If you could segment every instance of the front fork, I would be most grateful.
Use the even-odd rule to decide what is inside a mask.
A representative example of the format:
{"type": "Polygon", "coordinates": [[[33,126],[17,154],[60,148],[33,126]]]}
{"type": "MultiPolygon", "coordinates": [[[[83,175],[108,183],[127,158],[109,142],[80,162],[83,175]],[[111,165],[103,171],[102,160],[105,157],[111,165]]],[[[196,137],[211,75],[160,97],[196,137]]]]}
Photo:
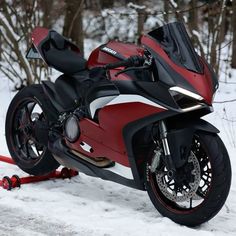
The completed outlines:
{"type": "Polygon", "coordinates": [[[166,126],[165,121],[163,121],[163,120],[159,122],[160,139],[161,139],[164,151],[164,161],[168,170],[169,175],[174,175],[174,174],[176,170],[173,160],[171,155],[169,146],[167,136],[168,134],[166,126]]]}

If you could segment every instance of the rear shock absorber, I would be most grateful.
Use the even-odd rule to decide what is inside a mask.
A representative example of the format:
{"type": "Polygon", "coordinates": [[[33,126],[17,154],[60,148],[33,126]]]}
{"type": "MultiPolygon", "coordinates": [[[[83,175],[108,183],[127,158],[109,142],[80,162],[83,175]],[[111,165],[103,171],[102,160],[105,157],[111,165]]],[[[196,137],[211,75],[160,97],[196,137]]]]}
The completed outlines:
{"type": "Polygon", "coordinates": [[[174,174],[176,170],[170,151],[170,150],[167,137],[168,134],[166,126],[165,121],[163,121],[163,120],[159,122],[160,137],[161,139],[164,151],[164,160],[166,164],[168,171],[168,175],[174,175],[174,174]]]}

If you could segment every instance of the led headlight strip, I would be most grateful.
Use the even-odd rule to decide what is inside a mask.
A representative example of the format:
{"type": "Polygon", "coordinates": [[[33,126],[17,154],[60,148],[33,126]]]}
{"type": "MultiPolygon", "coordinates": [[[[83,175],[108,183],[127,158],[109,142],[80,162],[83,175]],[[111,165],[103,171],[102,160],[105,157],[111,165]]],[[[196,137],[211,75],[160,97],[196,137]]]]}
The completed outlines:
{"type": "Polygon", "coordinates": [[[203,99],[204,98],[199,95],[183,88],[176,86],[172,87],[168,90],[174,91],[177,92],[178,92],[187,96],[195,99],[200,101],[203,100],[203,99]]]}

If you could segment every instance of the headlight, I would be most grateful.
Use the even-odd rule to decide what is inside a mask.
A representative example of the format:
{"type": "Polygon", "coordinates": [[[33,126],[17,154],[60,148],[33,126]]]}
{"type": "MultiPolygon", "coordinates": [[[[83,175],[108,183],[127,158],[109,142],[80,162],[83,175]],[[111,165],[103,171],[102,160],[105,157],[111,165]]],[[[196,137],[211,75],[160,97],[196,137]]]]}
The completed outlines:
{"type": "Polygon", "coordinates": [[[73,114],[69,116],[65,122],[64,128],[65,132],[65,137],[66,137],[68,141],[73,142],[75,142],[78,138],[80,134],[79,121],[77,117],[73,114]]]}
{"type": "Polygon", "coordinates": [[[200,101],[203,100],[203,96],[202,98],[201,96],[197,94],[192,92],[180,87],[176,86],[174,87],[172,87],[168,90],[173,91],[174,91],[187,96],[195,99],[200,101]]]}
{"type": "Polygon", "coordinates": [[[177,86],[175,87],[171,87],[169,90],[170,93],[177,104],[183,111],[188,111],[197,109],[201,107],[200,101],[203,101],[203,97],[197,94],[177,86]]]}

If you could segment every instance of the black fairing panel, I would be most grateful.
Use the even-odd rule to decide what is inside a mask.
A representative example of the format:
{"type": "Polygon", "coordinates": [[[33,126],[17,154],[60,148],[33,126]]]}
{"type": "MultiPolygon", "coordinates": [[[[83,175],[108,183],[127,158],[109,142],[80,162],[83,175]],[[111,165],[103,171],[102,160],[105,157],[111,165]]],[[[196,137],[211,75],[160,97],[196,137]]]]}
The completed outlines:
{"type": "Polygon", "coordinates": [[[143,82],[136,82],[137,85],[147,94],[151,97],[158,100],[160,102],[169,106],[173,108],[178,109],[178,107],[174,101],[168,90],[170,88],[160,81],[154,83],[152,82],[147,82],[141,81],[143,82]]]}
{"type": "Polygon", "coordinates": [[[53,105],[57,111],[62,112],[64,110],[62,104],[61,105],[60,99],[57,94],[55,88],[55,84],[50,81],[42,81],[42,85],[44,92],[46,95],[50,100],[53,105]]]}
{"type": "Polygon", "coordinates": [[[169,87],[160,81],[158,82],[137,81],[115,81],[113,82],[119,90],[121,95],[122,94],[137,94],[146,98],[160,105],[169,109],[178,110],[178,108],[176,104],[171,96],[168,91],[169,87]]]}
{"type": "Polygon", "coordinates": [[[49,81],[43,81],[42,83],[44,90],[44,91],[48,96],[54,106],[59,112],[63,112],[75,109],[80,105],[84,103],[83,96],[84,98],[85,94],[90,86],[93,82],[89,79],[87,70],[79,73],[74,76],[69,76],[64,74],[58,77],[58,79],[53,83],[49,81]]]}
{"type": "Polygon", "coordinates": [[[91,86],[92,82],[89,78],[87,73],[89,72],[85,71],[82,73],[80,73],[74,76],[61,75],[55,82],[55,90],[57,94],[60,99],[62,105],[65,110],[70,110],[74,109],[83,103],[84,103],[83,99],[88,88],[91,86]]]}
{"type": "Polygon", "coordinates": [[[89,89],[86,96],[85,101],[86,106],[89,107],[89,104],[95,100],[99,98],[111,96],[117,96],[120,94],[118,89],[117,88],[113,83],[108,80],[104,79],[99,82],[94,83],[89,89]]]}

